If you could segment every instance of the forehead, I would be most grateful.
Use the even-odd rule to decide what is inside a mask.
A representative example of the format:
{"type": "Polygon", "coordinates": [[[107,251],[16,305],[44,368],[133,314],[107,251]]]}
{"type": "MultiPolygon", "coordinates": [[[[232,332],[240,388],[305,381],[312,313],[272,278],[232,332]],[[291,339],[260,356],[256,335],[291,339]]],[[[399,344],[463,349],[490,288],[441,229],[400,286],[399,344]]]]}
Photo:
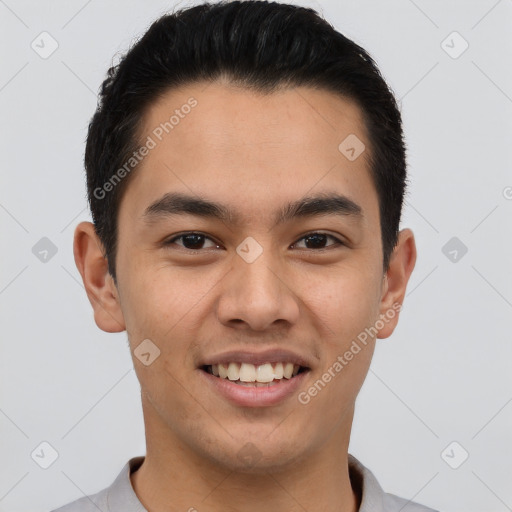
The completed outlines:
{"type": "Polygon", "coordinates": [[[218,154],[223,149],[231,151],[234,147],[243,146],[245,152],[252,148],[254,154],[262,152],[256,148],[262,145],[268,150],[277,146],[304,146],[315,155],[317,149],[323,151],[330,144],[332,150],[336,150],[342,139],[354,131],[362,140],[367,136],[360,109],[353,101],[325,90],[302,87],[283,88],[271,93],[265,94],[224,82],[192,84],[168,91],[148,108],[144,120],[144,134],[154,134],[158,142],[171,143],[173,139],[185,148],[214,148],[218,154]],[[189,107],[192,102],[195,106],[189,107]]]}
{"type": "MultiPolygon", "coordinates": [[[[328,191],[334,190],[361,203],[376,202],[377,198],[368,169],[369,143],[360,110],[353,102],[327,91],[303,87],[284,89],[268,94],[263,94],[225,83],[195,83],[169,91],[152,104],[145,114],[140,140],[145,145],[151,140],[151,149],[138,165],[119,207],[130,210],[132,217],[141,218],[147,206],[165,193],[175,191],[200,196],[238,207],[233,209],[249,219],[266,217],[261,208],[268,209],[271,202],[280,207],[284,197],[288,201],[312,194],[317,190],[328,191]],[[351,160],[342,151],[346,140],[359,141],[360,147],[366,147],[359,157],[351,160]]],[[[376,206],[367,204],[365,209],[376,206]]]]}

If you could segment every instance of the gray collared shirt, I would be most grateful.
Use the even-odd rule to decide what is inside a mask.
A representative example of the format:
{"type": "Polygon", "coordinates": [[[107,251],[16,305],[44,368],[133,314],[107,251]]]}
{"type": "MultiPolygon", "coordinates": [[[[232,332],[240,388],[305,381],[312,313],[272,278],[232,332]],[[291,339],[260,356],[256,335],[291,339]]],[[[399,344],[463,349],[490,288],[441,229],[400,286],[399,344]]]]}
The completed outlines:
{"type": "MultiPolygon", "coordinates": [[[[121,471],[111,486],[94,495],[86,496],[51,512],[147,512],[139,500],[131,484],[130,474],[138,468],[144,460],[144,455],[130,459],[121,471]]],[[[389,493],[385,493],[371,471],[360,463],[354,456],[348,453],[349,472],[352,485],[361,490],[362,499],[359,512],[438,512],[438,511],[389,493]]]]}

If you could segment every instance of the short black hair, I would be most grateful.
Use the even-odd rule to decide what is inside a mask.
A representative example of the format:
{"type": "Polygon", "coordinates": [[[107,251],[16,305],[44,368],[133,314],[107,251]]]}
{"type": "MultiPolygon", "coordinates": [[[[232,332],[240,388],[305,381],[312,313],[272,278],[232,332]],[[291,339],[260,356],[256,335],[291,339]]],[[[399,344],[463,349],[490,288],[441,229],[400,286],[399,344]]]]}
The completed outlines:
{"type": "Polygon", "coordinates": [[[388,269],[391,254],[397,243],[403,200],[407,182],[405,149],[401,116],[394,96],[371,56],[360,46],[340,33],[313,9],[275,2],[244,0],[201,4],[166,14],[154,21],[148,30],[108,72],[99,92],[98,105],[89,125],[85,154],[88,195],[95,230],[103,246],[109,272],[117,285],[115,264],[118,235],[117,223],[120,200],[133,172],[114,182],[115,175],[141,145],[140,134],[144,115],[149,107],[171,89],[184,85],[227,77],[232,83],[264,93],[270,93],[281,87],[307,86],[332,92],[352,101],[360,108],[370,147],[365,151],[370,173],[378,195],[384,272],[388,269]]]}

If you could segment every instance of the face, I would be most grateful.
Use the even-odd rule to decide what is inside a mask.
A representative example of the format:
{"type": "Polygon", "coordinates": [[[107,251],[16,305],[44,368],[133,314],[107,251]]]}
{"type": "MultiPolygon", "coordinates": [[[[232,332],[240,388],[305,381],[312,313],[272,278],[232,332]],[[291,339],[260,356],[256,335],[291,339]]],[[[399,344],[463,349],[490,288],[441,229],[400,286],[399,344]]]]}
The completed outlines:
{"type": "MultiPolygon", "coordinates": [[[[367,158],[370,146],[358,107],[328,92],[303,87],[262,95],[224,83],[194,84],[169,92],[148,110],[141,139],[151,147],[133,175],[120,204],[118,221],[117,286],[113,303],[104,305],[127,331],[135,367],[141,386],[147,435],[164,437],[198,456],[229,469],[256,471],[284,467],[320,451],[330,438],[341,437],[348,443],[354,403],[368,370],[376,338],[390,336],[398,318],[397,303],[401,301],[414,260],[409,238],[409,254],[394,259],[388,276],[383,273],[378,197],[368,170],[367,158]],[[205,366],[219,361],[239,363],[300,362],[300,373],[267,387],[245,387],[205,372],[205,366]],[[366,148],[357,159],[341,142],[353,133],[366,148]],[[175,112],[171,128],[161,129],[175,112]],[[175,194],[168,202],[165,194],[175,194]]],[[[95,319],[103,330],[114,330],[98,311],[95,319]]]]}

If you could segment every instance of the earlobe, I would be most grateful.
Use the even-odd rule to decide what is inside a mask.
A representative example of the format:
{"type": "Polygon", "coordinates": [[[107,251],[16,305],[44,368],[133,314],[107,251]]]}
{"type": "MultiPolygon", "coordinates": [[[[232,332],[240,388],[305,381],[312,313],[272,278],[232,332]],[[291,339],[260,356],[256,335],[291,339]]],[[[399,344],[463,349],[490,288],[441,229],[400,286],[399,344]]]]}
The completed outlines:
{"type": "Polygon", "coordinates": [[[397,244],[390,259],[390,263],[384,279],[383,288],[379,312],[380,316],[378,326],[383,326],[378,331],[377,338],[383,339],[389,337],[396,327],[404,299],[408,282],[414,268],[416,261],[417,254],[414,236],[413,232],[409,229],[405,229],[399,232],[399,239],[397,244]]]}
{"type": "Polygon", "coordinates": [[[118,291],[108,270],[107,260],[104,256],[101,243],[91,222],[82,222],[75,228],[73,249],[75,262],[82,278],[87,295],[94,311],[94,318],[98,327],[106,332],[121,332],[126,329],[119,300],[118,291]]]}

